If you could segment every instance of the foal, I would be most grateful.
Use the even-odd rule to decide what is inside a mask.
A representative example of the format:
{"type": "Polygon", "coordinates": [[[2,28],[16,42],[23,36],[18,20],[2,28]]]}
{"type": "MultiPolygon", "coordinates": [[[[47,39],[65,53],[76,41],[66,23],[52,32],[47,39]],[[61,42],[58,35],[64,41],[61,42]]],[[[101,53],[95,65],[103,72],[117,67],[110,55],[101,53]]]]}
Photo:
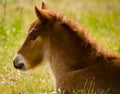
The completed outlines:
{"type": "MultiPolygon", "coordinates": [[[[96,93],[97,94],[98,94],[103,90],[108,90],[109,88],[109,94],[120,94],[120,57],[116,55],[112,55],[100,48],[98,44],[94,41],[82,27],[77,25],[76,23],[71,21],[71,20],[66,18],[66,17],[59,13],[57,13],[48,8],[43,2],[42,4],[42,8],[39,10],[36,6],[35,8],[35,12],[38,19],[32,24],[28,32],[26,39],[21,47],[18,51],[13,61],[15,68],[22,70],[28,70],[33,68],[40,64],[47,57],[48,60],[54,76],[55,78],[56,87],[57,89],[61,89],[63,91],[67,94],[73,91],[74,90],[79,90],[83,89],[84,86],[87,79],[88,84],[91,80],[95,83],[94,91],[95,89],[96,93]]],[[[86,86],[87,89],[90,86],[86,86]]]]}

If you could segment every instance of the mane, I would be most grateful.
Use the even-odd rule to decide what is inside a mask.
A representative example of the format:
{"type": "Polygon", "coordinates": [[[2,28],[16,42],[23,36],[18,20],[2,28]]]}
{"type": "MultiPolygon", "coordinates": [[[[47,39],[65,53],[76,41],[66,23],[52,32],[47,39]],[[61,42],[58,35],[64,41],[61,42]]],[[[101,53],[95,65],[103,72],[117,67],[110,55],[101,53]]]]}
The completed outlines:
{"type": "Polygon", "coordinates": [[[82,26],[75,21],[72,20],[68,18],[61,13],[56,13],[58,12],[54,13],[54,19],[64,26],[65,27],[70,31],[74,32],[79,39],[82,40],[82,46],[85,46],[83,47],[89,49],[93,51],[93,54],[95,52],[96,57],[100,58],[103,57],[101,58],[106,58],[111,59],[120,58],[118,54],[114,54],[102,47],[102,45],[92,38],[83,26],[82,26]]]}
{"type": "Polygon", "coordinates": [[[82,40],[83,43],[84,41],[83,45],[84,47],[88,47],[88,46],[97,50],[103,50],[103,48],[97,43],[98,42],[94,40],[89,34],[84,27],[80,25],[75,21],[72,20],[68,18],[62,14],[60,13],[56,13],[56,15],[54,15],[54,19],[57,21],[70,31],[75,33],[77,37],[81,40],[82,40]]]}
{"type": "Polygon", "coordinates": [[[78,24],[78,23],[68,18],[61,13],[56,13],[55,18],[56,22],[57,21],[64,26],[70,30],[76,33],[76,35],[80,38],[84,38],[82,37],[88,36],[88,33],[85,29],[85,28],[79,25],[78,24]]]}

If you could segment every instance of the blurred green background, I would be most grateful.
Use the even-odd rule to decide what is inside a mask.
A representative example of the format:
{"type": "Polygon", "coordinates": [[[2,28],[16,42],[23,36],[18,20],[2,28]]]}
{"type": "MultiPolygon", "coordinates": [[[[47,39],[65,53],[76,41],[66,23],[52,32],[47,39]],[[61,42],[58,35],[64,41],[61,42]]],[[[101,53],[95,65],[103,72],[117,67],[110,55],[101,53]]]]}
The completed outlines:
{"type": "MultiPolygon", "coordinates": [[[[44,67],[37,68],[28,73],[22,73],[16,70],[13,66],[12,61],[15,54],[24,40],[26,35],[26,33],[30,25],[36,18],[34,11],[34,7],[36,4],[39,8],[40,6],[42,1],[40,0],[0,0],[0,93],[3,94],[41,94],[44,92],[48,93],[54,91],[53,85],[53,81],[51,80],[50,75],[48,72],[48,67],[44,67]]],[[[63,13],[69,18],[73,19],[86,28],[86,29],[95,40],[96,40],[104,47],[108,50],[114,53],[120,53],[120,4],[120,0],[44,0],[49,7],[55,10],[59,11],[63,13]]]]}

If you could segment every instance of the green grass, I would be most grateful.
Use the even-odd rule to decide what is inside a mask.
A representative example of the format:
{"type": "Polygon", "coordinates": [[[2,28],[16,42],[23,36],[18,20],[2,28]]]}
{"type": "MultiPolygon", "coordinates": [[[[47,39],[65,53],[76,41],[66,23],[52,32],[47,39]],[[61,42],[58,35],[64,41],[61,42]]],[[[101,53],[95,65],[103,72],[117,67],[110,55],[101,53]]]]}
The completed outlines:
{"type": "MultiPolygon", "coordinates": [[[[48,93],[54,91],[53,84],[53,83],[48,72],[48,68],[47,67],[41,68],[41,67],[36,69],[29,73],[20,73],[13,67],[12,60],[15,54],[19,48],[21,43],[24,41],[26,34],[30,24],[36,19],[34,12],[34,7],[36,4],[39,8],[41,1],[37,0],[1,0],[0,3],[0,93],[3,94],[39,94],[44,92],[48,93]]],[[[49,0],[45,2],[52,8],[62,12],[63,13],[69,18],[73,18],[72,19],[77,21],[82,25],[85,27],[92,37],[102,44],[106,49],[110,50],[115,53],[120,53],[120,5],[120,1],[118,0],[49,0]]],[[[93,93],[91,89],[89,92],[83,91],[86,93],[79,93],[82,94],[94,94],[94,91],[93,93]]]]}

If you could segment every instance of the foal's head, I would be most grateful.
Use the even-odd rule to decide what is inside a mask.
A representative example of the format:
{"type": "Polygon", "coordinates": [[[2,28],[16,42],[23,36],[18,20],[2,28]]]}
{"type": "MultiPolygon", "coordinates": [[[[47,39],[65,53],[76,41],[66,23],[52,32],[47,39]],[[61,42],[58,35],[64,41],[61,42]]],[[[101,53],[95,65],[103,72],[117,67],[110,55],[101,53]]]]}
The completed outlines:
{"type": "Polygon", "coordinates": [[[42,5],[42,9],[39,10],[37,7],[35,7],[35,11],[36,15],[38,18],[39,19],[34,22],[33,23],[30,28],[27,34],[27,36],[23,44],[19,50],[18,51],[15,57],[13,62],[15,67],[15,68],[23,70],[27,70],[35,67],[41,63],[46,55],[48,51],[49,38],[49,34],[48,34],[52,25],[51,25],[53,22],[54,17],[53,16],[54,13],[48,9],[46,5],[43,2],[42,5]]]}

